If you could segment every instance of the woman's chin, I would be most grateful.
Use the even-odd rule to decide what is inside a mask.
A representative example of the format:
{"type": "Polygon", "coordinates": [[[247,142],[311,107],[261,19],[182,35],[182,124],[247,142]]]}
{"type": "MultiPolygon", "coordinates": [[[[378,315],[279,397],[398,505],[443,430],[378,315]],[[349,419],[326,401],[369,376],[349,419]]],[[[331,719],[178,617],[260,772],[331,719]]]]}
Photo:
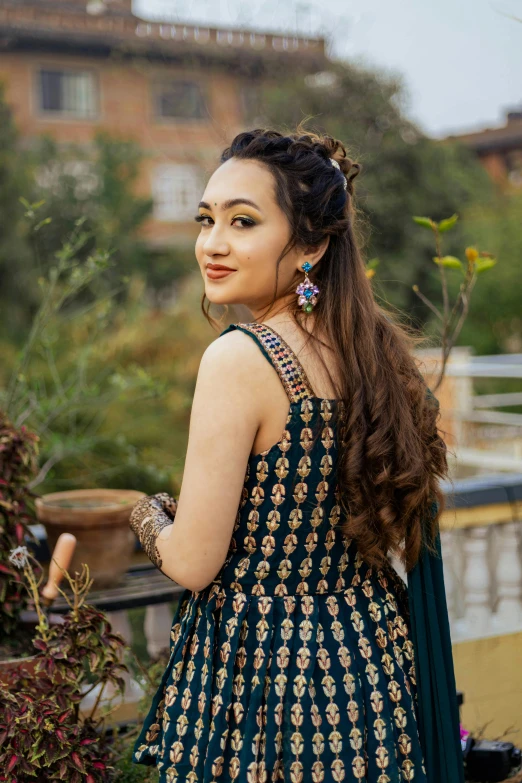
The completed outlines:
{"type": "Polygon", "coordinates": [[[219,305],[230,305],[243,301],[229,291],[227,291],[223,286],[223,290],[216,290],[216,287],[208,284],[205,287],[205,293],[206,297],[212,304],[219,305]]]}

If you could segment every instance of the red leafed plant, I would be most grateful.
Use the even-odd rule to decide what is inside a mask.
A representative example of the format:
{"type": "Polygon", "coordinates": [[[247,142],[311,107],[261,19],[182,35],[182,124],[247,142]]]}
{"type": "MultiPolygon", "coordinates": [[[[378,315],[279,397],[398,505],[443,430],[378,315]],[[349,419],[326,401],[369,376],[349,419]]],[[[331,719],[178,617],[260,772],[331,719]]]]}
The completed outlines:
{"type": "Polygon", "coordinates": [[[70,608],[62,624],[49,626],[39,603],[36,578],[30,563],[33,559],[23,546],[17,550],[17,562],[23,569],[41,619],[33,643],[37,653],[30,667],[23,662],[3,676],[0,682],[0,701],[3,705],[0,715],[0,782],[5,783],[49,783],[62,780],[68,783],[103,783],[114,779],[115,771],[111,764],[110,740],[104,728],[108,712],[103,710],[100,718],[95,716],[105,685],[110,682],[116,687],[116,694],[123,693],[124,681],[121,675],[128,668],[120,661],[125,644],[121,635],[113,633],[105,615],[84,602],[92,582],[86,567],[73,578],[64,571],[73,593],[72,601],[67,598],[70,608]],[[94,706],[88,715],[80,712],[80,701],[97,686],[99,690],[94,706]]]}
{"type": "Polygon", "coordinates": [[[38,467],[38,437],[23,426],[15,428],[0,409],[0,643],[12,637],[17,626],[20,614],[26,605],[26,594],[23,587],[21,575],[9,560],[10,551],[24,543],[24,539],[29,533],[27,525],[35,521],[33,502],[33,495],[27,487],[30,480],[36,475],[38,467]]]}

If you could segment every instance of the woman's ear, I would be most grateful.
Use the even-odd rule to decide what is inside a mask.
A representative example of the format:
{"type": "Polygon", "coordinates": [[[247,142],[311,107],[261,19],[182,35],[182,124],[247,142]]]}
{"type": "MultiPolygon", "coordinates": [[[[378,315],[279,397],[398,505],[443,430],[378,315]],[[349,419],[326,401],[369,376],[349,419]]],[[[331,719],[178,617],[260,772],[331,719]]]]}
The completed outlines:
{"type": "Polygon", "coordinates": [[[323,256],[329,244],[330,235],[328,235],[319,245],[306,248],[303,253],[299,266],[299,271],[301,271],[301,267],[304,262],[307,261],[314,266],[318,263],[323,256]]]}

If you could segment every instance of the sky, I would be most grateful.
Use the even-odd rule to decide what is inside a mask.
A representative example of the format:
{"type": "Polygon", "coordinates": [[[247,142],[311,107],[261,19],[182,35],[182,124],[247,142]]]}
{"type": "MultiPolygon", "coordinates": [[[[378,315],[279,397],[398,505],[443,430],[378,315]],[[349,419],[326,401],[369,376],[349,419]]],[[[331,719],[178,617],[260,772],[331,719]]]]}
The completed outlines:
{"type": "Polygon", "coordinates": [[[249,29],[326,36],[332,57],[402,75],[407,94],[406,113],[425,133],[436,138],[505,124],[505,111],[522,107],[522,0],[327,0],[236,0],[134,0],[134,12],[143,18],[204,23],[211,26],[245,26],[249,29]]]}

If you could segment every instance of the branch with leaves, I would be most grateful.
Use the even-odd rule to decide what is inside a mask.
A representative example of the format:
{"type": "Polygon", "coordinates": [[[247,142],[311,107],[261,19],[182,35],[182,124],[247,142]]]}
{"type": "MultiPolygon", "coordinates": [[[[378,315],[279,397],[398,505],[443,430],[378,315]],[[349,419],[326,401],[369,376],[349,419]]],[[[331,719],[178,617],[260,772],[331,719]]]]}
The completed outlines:
{"type": "Polygon", "coordinates": [[[425,305],[435,314],[441,338],[442,359],[439,374],[431,389],[434,393],[441,384],[450,353],[456,343],[469,311],[471,295],[479,274],[491,269],[496,263],[496,259],[490,252],[480,251],[473,247],[467,247],[465,251],[466,263],[451,255],[442,255],[442,235],[454,227],[459,215],[455,214],[438,222],[428,217],[413,216],[415,223],[433,232],[436,251],[433,261],[437,264],[440,272],[442,291],[442,310],[431,301],[422,293],[417,285],[412,286],[413,290],[425,305]],[[459,291],[452,306],[449,299],[447,270],[455,270],[460,272],[464,278],[459,287],[459,291]]]}

